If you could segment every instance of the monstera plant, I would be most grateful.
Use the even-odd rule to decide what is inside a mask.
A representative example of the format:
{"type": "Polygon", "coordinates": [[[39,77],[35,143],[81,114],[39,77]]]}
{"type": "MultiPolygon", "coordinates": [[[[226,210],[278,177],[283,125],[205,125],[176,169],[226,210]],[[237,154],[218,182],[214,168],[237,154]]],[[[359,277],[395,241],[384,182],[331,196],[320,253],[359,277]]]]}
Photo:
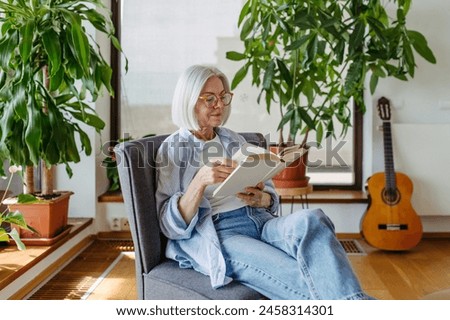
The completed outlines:
{"type": "Polygon", "coordinates": [[[98,44],[93,36],[97,31],[106,34],[114,46],[120,50],[120,45],[114,35],[114,27],[111,20],[111,14],[101,0],[72,1],[68,0],[1,0],[0,5],[0,116],[2,120],[0,127],[0,161],[23,166],[26,170],[25,179],[25,193],[34,193],[32,172],[33,168],[43,164],[41,195],[46,196],[54,193],[52,173],[51,167],[58,164],[65,164],[68,175],[72,176],[71,163],[80,162],[80,152],[90,155],[92,151],[89,135],[85,132],[86,126],[92,127],[98,132],[106,125],[92,106],[104,88],[108,94],[113,95],[111,84],[112,69],[102,55],[98,44]]]}

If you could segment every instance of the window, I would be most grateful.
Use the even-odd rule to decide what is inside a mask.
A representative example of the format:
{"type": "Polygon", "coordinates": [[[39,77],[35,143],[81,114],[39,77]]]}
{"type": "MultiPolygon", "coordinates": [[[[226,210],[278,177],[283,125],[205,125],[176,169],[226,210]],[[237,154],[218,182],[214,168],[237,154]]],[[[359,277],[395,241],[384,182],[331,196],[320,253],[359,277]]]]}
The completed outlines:
{"type": "MultiPolygon", "coordinates": [[[[114,51],[112,61],[115,75],[116,99],[113,99],[112,128],[111,137],[115,140],[125,137],[137,138],[150,134],[169,134],[177,129],[171,122],[171,104],[172,96],[179,74],[187,67],[193,64],[211,64],[216,66],[229,76],[230,81],[241,65],[226,59],[225,52],[233,50],[238,51],[242,50],[237,23],[243,0],[186,0],[182,1],[172,0],[161,1],[153,0],[134,0],[132,1],[113,1],[113,11],[122,47],[129,61],[128,73],[118,73],[120,63],[124,63],[123,58],[114,51]]],[[[332,186],[359,189],[361,185],[361,159],[360,129],[362,122],[358,116],[354,118],[354,132],[350,131],[343,141],[326,141],[319,147],[312,147],[309,156],[311,164],[308,174],[316,188],[332,186]]],[[[236,131],[257,131],[267,135],[269,141],[275,143],[278,139],[277,128],[278,118],[267,114],[264,106],[257,105],[258,90],[251,86],[249,79],[245,79],[234,91],[233,110],[227,126],[236,131]]]]}

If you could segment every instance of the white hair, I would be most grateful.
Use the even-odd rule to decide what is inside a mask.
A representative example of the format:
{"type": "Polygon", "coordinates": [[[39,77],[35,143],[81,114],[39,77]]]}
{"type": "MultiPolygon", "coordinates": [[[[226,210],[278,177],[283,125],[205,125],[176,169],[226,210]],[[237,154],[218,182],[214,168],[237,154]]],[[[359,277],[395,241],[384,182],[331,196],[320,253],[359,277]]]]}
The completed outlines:
{"type": "MultiPolygon", "coordinates": [[[[199,125],[194,110],[200,94],[207,80],[214,76],[218,77],[222,82],[225,91],[230,93],[230,87],[229,82],[225,74],[218,69],[212,66],[200,65],[193,65],[184,71],[179,78],[175,88],[172,103],[172,120],[174,124],[181,128],[186,128],[189,130],[199,130],[199,125]]],[[[231,108],[224,108],[224,114],[222,124],[223,126],[229,118],[231,108]]]]}

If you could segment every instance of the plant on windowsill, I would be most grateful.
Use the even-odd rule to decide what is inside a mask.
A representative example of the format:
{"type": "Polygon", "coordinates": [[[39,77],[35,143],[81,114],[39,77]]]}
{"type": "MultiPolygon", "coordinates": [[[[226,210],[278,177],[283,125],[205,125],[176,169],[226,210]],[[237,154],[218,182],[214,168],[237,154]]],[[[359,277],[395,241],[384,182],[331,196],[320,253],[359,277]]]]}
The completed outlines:
{"type": "MultiPolygon", "coordinates": [[[[25,250],[26,248],[20,237],[19,233],[15,227],[16,227],[29,231],[27,232],[37,233],[37,231],[26,223],[22,213],[18,211],[10,211],[6,207],[0,214],[0,242],[9,242],[12,238],[16,245],[19,250],[25,250]]],[[[6,189],[5,189],[0,203],[2,203],[9,191],[9,189],[14,173],[21,171],[22,167],[12,166],[9,169],[10,175],[6,189]]]]}
{"type": "MultiPolygon", "coordinates": [[[[114,46],[120,50],[120,46],[114,35],[114,27],[111,20],[111,14],[100,0],[73,1],[69,0],[9,0],[0,2],[0,22],[2,26],[0,38],[0,116],[2,120],[0,128],[0,161],[8,160],[12,164],[21,165],[25,168],[24,177],[25,188],[23,193],[36,195],[34,188],[33,169],[42,163],[42,184],[39,196],[59,205],[51,215],[59,215],[55,218],[59,223],[46,232],[39,230],[42,237],[52,237],[67,225],[68,198],[72,192],[58,192],[54,190],[52,170],[55,165],[65,164],[67,173],[71,178],[72,172],[69,163],[80,162],[80,152],[90,155],[92,150],[89,135],[84,131],[87,126],[99,132],[106,125],[89,103],[94,103],[105,87],[109,95],[113,95],[111,84],[112,69],[102,56],[99,45],[90,34],[98,31],[107,35],[114,46]],[[88,24],[92,31],[88,31],[88,24]]],[[[35,211],[37,207],[49,207],[39,202],[30,210],[35,211]]],[[[41,213],[33,213],[37,220],[42,220],[41,213]]],[[[33,226],[32,217],[27,217],[27,221],[33,226]]],[[[24,208],[19,210],[27,216],[24,208]]],[[[10,204],[10,210],[15,211],[14,207],[10,204]]],[[[1,175],[4,168],[0,168],[1,175]]]]}
{"type": "Polygon", "coordinates": [[[324,137],[344,137],[351,126],[351,102],[355,103],[361,112],[365,112],[364,95],[364,86],[366,77],[370,76],[370,92],[375,92],[379,78],[393,77],[406,81],[414,76],[416,67],[414,51],[431,63],[435,64],[436,60],[424,37],[420,32],[408,29],[406,25],[406,17],[410,8],[411,0],[384,1],[286,0],[247,0],[241,11],[238,22],[241,30],[240,38],[244,45],[244,52],[227,51],[227,59],[245,62],[232,79],[231,89],[235,88],[250,72],[252,84],[261,90],[257,102],[265,101],[266,109],[270,114],[272,104],[276,104],[280,113],[278,147],[294,144],[299,135],[303,136],[300,146],[307,147],[309,132],[316,131],[316,143],[320,144],[324,137]],[[341,133],[337,133],[337,123],[342,125],[341,133]],[[286,137],[284,130],[287,126],[286,137]]]}

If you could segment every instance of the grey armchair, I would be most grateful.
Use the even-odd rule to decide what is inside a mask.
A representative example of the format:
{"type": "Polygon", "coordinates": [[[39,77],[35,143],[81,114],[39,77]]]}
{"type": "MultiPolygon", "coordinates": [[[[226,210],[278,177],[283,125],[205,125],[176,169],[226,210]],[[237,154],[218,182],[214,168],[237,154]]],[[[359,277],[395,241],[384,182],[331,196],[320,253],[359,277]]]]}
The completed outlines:
{"type": "MultiPolygon", "coordinates": [[[[211,286],[209,277],[190,269],[181,269],[175,261],[165,258],[164,253],[167,240],[160,231],[156,210],[155,197],[155,158],[157,150],[167,135],[159,135],[121,143],[115,149],[121,186],[126,210],[129,219],[135,252],[136,282],[139,299],[153,300],[200,299],[226,300],[257,299],[264,298],[261,294],[237,282],[233,282],[222,288],[214,290],[211,286]]],[[[263,135],[256,133],[241,133],[248,142],[261,146],[266,148],[266,142],[263,135]]]]}

